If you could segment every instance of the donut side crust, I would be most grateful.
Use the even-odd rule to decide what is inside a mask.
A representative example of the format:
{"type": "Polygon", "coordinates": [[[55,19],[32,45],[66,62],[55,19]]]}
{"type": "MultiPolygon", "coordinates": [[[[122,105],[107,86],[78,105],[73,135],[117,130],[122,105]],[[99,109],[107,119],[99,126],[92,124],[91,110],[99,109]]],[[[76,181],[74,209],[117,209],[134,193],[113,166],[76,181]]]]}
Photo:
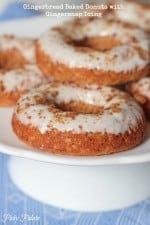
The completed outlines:
{"type": "Polygon", "coordinates": [[[133,81],[145,76],[150,72],[150,63],[143,69],[137,69],[133,71],[128,71],[128,73],[122,72],[118,73],[111,71],[102,71],[90,69],[82,68],[74,68],[68,67],[65,65],[57,62],[53,62],[53,61],[47,54],[43,52],[38,43],[36,45],[36,60],[39,67],[44,73],[45,75],[52,76],[56,80],[73,82],[79,85],[85,85],[85,79],[87,84],[109,85],[124,84],[130,81],[133,81]]]}
{"type": "Polygon", "coordinates": [[[12,91],[7,93],[3,92],[2,93],[0,89],[0,106],[4,106],[2,107],[9,106],[14,106],[19,98],[20,98],[22,94],[26,93],[26,91],[22,92],[16,91],[12,91]]]}
{"type": "Polygon", "coordinates": [[[144,114],[142,115],[143,119],[137,126],[137,127],[129,132],[125,132],[124,134],[117,134],[119,135],[104,133],[91,133],[93,132],[85,133],[79,133],[81,134],[70,132],[61,132],[55,129],[53,129],[43,134],[41,134],[39,130],[31,125],[26,125],[22,123],[18,120],[16,115],[14,114],[12,118],[12,126],[13,130],[20,140],[21,140],[28,145],[34,148],[39,149],[46,152],[65,155],[82,156],[88,156],[105,155],[119,152],[127,150],[132,148],[137,145],[141,143],[145,136],[146,132],[146,123],[144,114]]]}

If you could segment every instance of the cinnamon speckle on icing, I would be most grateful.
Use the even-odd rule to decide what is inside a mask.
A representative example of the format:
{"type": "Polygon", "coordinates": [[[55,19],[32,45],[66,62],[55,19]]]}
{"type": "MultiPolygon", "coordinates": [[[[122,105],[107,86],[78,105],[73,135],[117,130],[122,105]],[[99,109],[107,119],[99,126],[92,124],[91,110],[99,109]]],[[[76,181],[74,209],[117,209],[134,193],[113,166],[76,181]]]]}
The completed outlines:
{"type": "MultiPolygon", "coordinates": [[[[114,22],[107,20],[94,19],[85,23],[81,23],[76,27],[74,27],[74,21],[67,22],[60,26],[59,29],[50,29],[40,38],[38,42],[40,47],[44,53],[50,57],[53,62],[57,62],[66,65],[71,68],[82,68],[103,70],[119,72],[126,71],[134,70],[138,68],[142,69],[149,64],[149,36],[142,30],[135,27],[126,26],[120,23],[114,22]],[[107,55],[105,51],[100,51],[93,49],[86,51],[82,51],[78,52],[79,48],[71,45],[66,42],[64,36],[68,37],[75,41],[79,41],[85,38],[89,38],[97,36],[104,37],[116,36],[121,42],[120,46],[115,46],[107,50],[107,55]],[[141,52],[146,58],[141,57],[141,52]],[[141,51],[137,51],[137,47],[141,50],[141,51]]],[[[88,49],[83,47],[82,47],[82,49],[88,49]]]]}
{"type": "Polygon", "coordinates": [[[2,35],[4,36],[0,36],[0,51],[5,51],[15,49],[19,50],[26,60],[30,62],[31,63],[35,63],[35,40],[27,38],[16,37],[12,35],[2,35]]]}
{"type": "Polygon", "coordinates": [[[114,88],[102,86],[99,89],[95,86],[89,86],[84,89],[75,85],[72,85],[65,83],[54,85],[52,81],[52,83],[45,85],[30,92],[22,96],[17,105],[14,113],[21,122],[22,123],[27,125],[29,124],[34,127],[38,128],[41,133],[45,133],[52,129],[56,129],[63,132],[73,132],[77,133],[96,132],[106,132],[116,134],[128,132],[135,127],[137,127],[137,123],[142,119],[142,109],[129,95],[114,88]],[[89,104],[93,105],[93,109],[96,106],[100,107],[99,111],[95,113],[90,113],[70,112],[62,110],[57,106],[64,104],[68,104],[71,102],[82,102],[85,104],[89,104]],[[57,91],[57,96],[53,96],[52,93],[57,91]],[[113,92],[113,98],[109,98],[110,95],[111,97],[113,92]],[[44,99],[47,99],[47,102],[45,103],[44,99]]]}
{"type": "Polygon", "coordinates": [[[9,71],[4,72],[0,72],[0,82],[2,85],[5,93],[13,91],[19,91],[19,90],[23,92],[24,91],[30,90],[32,87],[36,87],[42,84],[48,83],[47,82],[51,79],[49,79],[45,76],[43,74],[38,68],[36,65],[32,64],[28,64],[23,67],[18,69],[16,69],[9,71]]]}

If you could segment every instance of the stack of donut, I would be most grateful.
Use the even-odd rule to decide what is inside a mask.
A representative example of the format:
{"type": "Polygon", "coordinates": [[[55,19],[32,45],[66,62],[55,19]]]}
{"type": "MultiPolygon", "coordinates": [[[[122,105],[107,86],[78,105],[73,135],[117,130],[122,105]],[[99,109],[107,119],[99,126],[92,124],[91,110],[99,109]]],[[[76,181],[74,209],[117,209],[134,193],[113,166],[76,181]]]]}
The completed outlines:
{"type": "MultiPolygon", "coordinates": [[[[144,111],[137,101],[126,92],[111,86],[125,85],[127,90],[142,104],[147,111],[148,116],[150,112],[149,104],[150,98],[150,80],[147,76],[150,71],[150,44],[147,24],[149,24],[149,19],[146,13],[141,23],[139,24],[142,28],[135,26],[136,20],[131,24],[123,22],[119,13],[117,20],[107,16],[102,19],[96,18],[85,18],[72,20],[55,27],[51,28],[42,35],[36,43],[36,60],[39,67],[42,72],[54,80],[49,83],[33,90],[22,96],[17,103],[12,118],[12,127],[17,136],[24,142],[30,146],[52,153],[78,156],[101,155],[114,153],[130,149],[141,143],[144,139],[146,134],[146,121],[144,111]]],[[[130,13],[134,13],[136,18],[136,10],[147,10],[141,5],[132,4],[130,13]]]]}

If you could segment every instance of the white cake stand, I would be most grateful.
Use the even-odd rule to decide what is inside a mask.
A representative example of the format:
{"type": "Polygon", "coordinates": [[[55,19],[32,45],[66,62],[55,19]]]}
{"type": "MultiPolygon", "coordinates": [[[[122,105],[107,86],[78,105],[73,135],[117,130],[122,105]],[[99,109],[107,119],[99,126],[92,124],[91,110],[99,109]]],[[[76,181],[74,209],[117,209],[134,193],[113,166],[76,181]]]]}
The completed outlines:
{"type": "Polygon", "coordinates": [[[33,198],[49,204],[71,210],[88,211],[93,211],[112,210],[130,206],[143,200],[150,196],[150,133],[150,129],[144,143],[132,150],[117,154],[99,157],[70,157],[53,155],[29,149],[16,138],[11,129],[11,119],[12,109],[4,108],[0,108],[0,115],[1,121],[0,126],[0,130],[8,130],[0,135],[0,151],[12,155],[8,163],[8,168],[11,178],[18,188],[33,198]]]}
{"type": "Polygon", "coordinates": [[[8,165],[10,175],[14,183],[24,192],[33,198],[52,205],[71,210],[90,211],[112,210],[130,206],[143,200],[150,196],[150,164],[148,163],[131,165],[99,166],[73,166],[48,163],[12,157],[8,165]]]}
{"type": "MultiPolygon", "coordinates": [[[[112,155],[100,157],[70,157],[58,156],[32,150],[18,140],[11,130],[11,119],[12,109],[6,108],[0,108],[0,152],[12,155],[8,164],[8,168],[11,178],[17,186],[17,187],[30,196],[38,200],[57,206],[69,209],[76,210],[90,211],[111,210],[117,209],[131,205],[141,201],[150,196],[150,130],[146,139],[143,144],[130,151],[112,155]]],[[[62,22],[62,18],[56,19],[37,18],[39,19],[29,19],[21,21],[7,22],[0,24],[0,34],[8,33],[26,36],[36,37],[38,36],[47,29],[55,24],[62,22]]]]}

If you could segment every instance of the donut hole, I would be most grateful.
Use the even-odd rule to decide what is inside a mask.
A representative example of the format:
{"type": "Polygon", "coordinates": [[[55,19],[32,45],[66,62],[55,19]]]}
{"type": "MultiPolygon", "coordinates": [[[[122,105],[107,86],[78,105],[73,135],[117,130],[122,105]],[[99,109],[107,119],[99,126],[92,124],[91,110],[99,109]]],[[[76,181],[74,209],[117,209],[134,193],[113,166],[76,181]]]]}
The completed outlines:
{"type": "Polygon", "coordinates": [[[57,104],[56,102],[56,107],[65,112],[71,112],[86,114],[96,114],[103,110],[103,107],[102,106],[98,106],[94,105],[79,101],[72,101],[70,102],[66,104],[67,103],[63,103],[57,104]]]}
{"type": "Polygon", "coordinates": [[[11,49],[13,50],[9,50],[0,52],[0,69],[5,70],[10,70],[19,68],[25,65],[27,62],[22,55],[17,49],[11,49]]]}
{"type": "Polygon", "coordinates": [[[87,48],[92,49],[98,51],[106,51],[110,50],[110,49],[121,45],[122,44],[121,41],[114,36],[97,36],[93,37],[86,37],[80,40],[72,40],[72,45],[75,46],[75,47],[80,49],[81,47],[83,48],[87,48]]]}

